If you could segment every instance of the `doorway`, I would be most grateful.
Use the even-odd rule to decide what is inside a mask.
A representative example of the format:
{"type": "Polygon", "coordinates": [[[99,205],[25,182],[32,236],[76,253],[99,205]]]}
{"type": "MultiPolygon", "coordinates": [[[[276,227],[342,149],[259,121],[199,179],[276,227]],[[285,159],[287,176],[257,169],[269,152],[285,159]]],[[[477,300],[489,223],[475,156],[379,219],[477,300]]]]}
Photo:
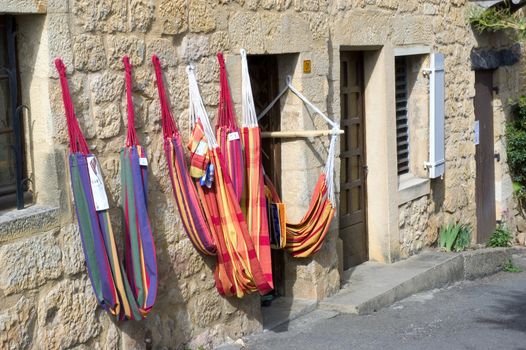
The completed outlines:
{"type": "MultiPolygon", "coordinates": [[[[256,113],[259,114],[275,97],[279,92],[278,57],[275,55],[249,55],[247,58],[256,113]]],[[[265,172],[270,178],[281,197],[281,144],[280,139],[274,138],[262,139],[262,161],[265,172]]],[[[284,250],[279,250],[271,249],[272,270],[275,296],[285,296],[285,261],[284,250]]],[[[279,103],[274,106],[260,122],[259,125],[262,131],[280,131],[281,127],[281,116],[280,105],[279,103]]]]}
{"type": "Polygon", "coordinates": [[[367,168],[365,147],[364,70],[364,56],[362,51],[345,51],[340,53],[340,61],[341,67],[340,76],[341,125],[345,132],[341,139],[340,152],[341,167],[340,180],[339,235],[343,243],[343,268],[346,270],[368,260],[368,241],[366,217],[367,210],[366,191],[366,178],[367,168]]]}
{"type": "Polygon", "coordinates": [[[482,243],[487,242],[490,236],[496,227],[496,211],[495,188],[494,142],[493,119],[493,109],[492,105],[493,95],[493,71],[475,71],[475,96],[474,100],[475,116],[475,130],[478,131],[478,144],[476,144],[476,206],[477,226],[476,243],[482,243]]]}

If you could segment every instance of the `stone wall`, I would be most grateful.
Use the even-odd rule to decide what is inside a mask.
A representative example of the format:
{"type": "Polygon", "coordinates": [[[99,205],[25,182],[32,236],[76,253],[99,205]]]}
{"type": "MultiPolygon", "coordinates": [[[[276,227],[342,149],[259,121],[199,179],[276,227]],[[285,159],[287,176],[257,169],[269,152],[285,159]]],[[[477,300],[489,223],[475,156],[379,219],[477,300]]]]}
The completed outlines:
{"type": "MultiPolygon", "coordinates": [[[[31,212],[0,214],[0,299],[0,347],[14,349],[47,348],[142,349],[150,339],[154,348],[204,348],[262,329],[259,296],[253,295],[240,300],[218,296],[212,275],[214,260],[197,254],[184,232],[174,203],[163,154],[159,107],[150,58],[155,52],[161,59],[173,112],[185,140],[188,132],[186,63],[194,62],[203,98],[212,118],[217,107],[219,84],[215,52],[225,51],[235,102],[239,108],[239,49],[243,47],[251,54],[298,53],[297,65],[281,67],[292,71],[295,84],[328,114],[339,116],[339,50],[352,46],[369,47],[375,63],[368,63],[378,85],[386,88],[368,108],[389,115],[392,98],[384,71],[389,72],[389,63],[394,45],[425,44],[446,55],[446,179],[432,181],[430,194],[400,206],[397,200],[396,175],[371,166],[369,180],[378,179],[383,188],[370,189],[387,213],[369,218],[369,225],[375,228],[379,256],[389,261],[414,253],[433,241],[442,218],[456,217],[475,223],[473,120],[474,75],[469,69],[469,48],[477,43],[464,18],[465,1],[411,0],[406,1],[366,0],[311,1],[307,0],[248,0],[244,1],[166,0],[53,0],[36,2],[39,7],[31,11],[31,1],[23,1],[19,43],[23,101],[33,109],[25,124],[35,128],[28,128],[29,168],[37,203],[34,216],[31,212]],[[120,223],[117,207],[120,195],[118,151],[124,142],[126,125],[123,68],[120,59],[126,53],[134,66],[134,98],[139,138],[150,154],[150,211],[157,249],[160,280],[157,305],[146,321],[117,323],[97,306],[86,275],[65,165],[68,141],[58,79],[52,63],[55,57],[62,57],[67,67],[74,103],[81,126],[105,174],[114,225],[120,223]],[[301,60],[312,59],[312,74],[301,75],[301,60]],[[52,219],[39,221],[52,211],[52,219]]],[[[289,296],[321,299],[339,288],[336,247],[337,218],[323,248],[315,257],[303,260],[285,259],[289,296]]],[[[288,183],[283,197],[287,200],[301,200],[294,209],[299,215],[323,164],[328,140],[294,141],[287,145],[287,170],[300,174],[300,181],[288,183]]],[[[308,112],[287,99],[282,110],[295,113],[294,122],[284,120],[282,129],[299,126],[327,127],[321,120],[312,121],[308,112]]],[[[392,166],[392,130],[379,135],[386,158],[376,160],[392,166]]],[[[0,0],[0,9],[16,13],[14,1],[0,0]]]]}

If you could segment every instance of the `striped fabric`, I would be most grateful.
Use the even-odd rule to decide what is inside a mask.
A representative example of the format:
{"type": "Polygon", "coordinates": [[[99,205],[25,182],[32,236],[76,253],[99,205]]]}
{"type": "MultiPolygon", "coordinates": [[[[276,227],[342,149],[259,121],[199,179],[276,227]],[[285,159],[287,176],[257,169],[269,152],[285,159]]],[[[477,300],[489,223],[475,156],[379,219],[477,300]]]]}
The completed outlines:
{"type": "Polygon", "coordinates": [[[293,256],[299,258],[309,257],[318,251],[321,247],[335,214],[335,209],[327,196],[326,174],[322,173],[319,178],[313,193],[308,211],[298,224],[287,224],[287,237],[286,250],[293,256]]]}
{"type": "Polygon", "coordinates": [[[245,167],[244,162],[240,131],[236,121],[235,112],[233,107],[224,59],[222,53],[218,53],[217,56],[220,68],[220,95],[218,113],[218,121],[216,127],[216,135],[221,152],[224,158],[228,173],[230,175],[238,201],[241,201],[243,189],[245,167]]]}
{"type": "Polygon", "coordinates": [[[264,191],[264,187],[263,172],[261,156],[261,139],[259,127],[242,127],[242,138],[245,151],[246,177],[246,181],[247,189],[244,193],[242,203],[250,234],[262,269],[269,288],[273,289],[272,267],[270,249],[270,243],[268,223],[266,201],[264,191]]]}
{"type": "Polygon", "coordinates": [[[159,58],[154,55],[152,61],[155,69],[156,79],[160,101],[164,139],[164,149],[175,200],[179,210],[183,225],[189,238],[197,250],[206,255],[216,255],[216,246],[214,240],[213,224],[211,225],[206,212],[199,199],[197,191],[192,179],[188,172],[183,148],[180,135],[168,105],[159,58]]]}
{"type": "Polygon", "coordinates": [[[269,234],[271,238],[271,248],[276,249],[284,249],[286,245],[287,241],[286,207],[284,203],[282,203],[276,189],[268,176],[264,174],[265,190],[265,195],[267,199],[269,215],[268,216],[270,221],[269,224],[269,234]]]}
{"type": "MultiPolygon", "coordinates": [[[[303,258],[311,256],[321,248],[335,214],[335,208],[328,197],[326,179],[326,174],[322,173],[318,179],[307,212],[299,223],[286,223],[286,233],[285,242],[281,244],[280,248],[284,248],[293,256],[299,258],[303,258]]],[[[271,193],[272,201],[280,205],[283,210],[283,216],[285,216],[285,205],[281,201],[274,186],[269,178],[265,176],[265,184],[271,193]]]]}
{"type": "MultiPolygon", "coordinates": [[[[134,117],[132,107],[128,104],[128,136],[126,144],[121,153],[122,208],[124,213],[125,239],[125,260],[123,264],[118,254],[115,236],[110,222],[109,209],[96,210],[96,200],[92,187],[93,177],[90,172],[100,172],[95,156],[90,153],[74,113],[66,76],[66,68],[61,60],[57,59],[55,63],[60,77],[70,143],[70,174],[75,206],[88,273],[97,299],[100,305],[119,320],[140,320],[150,312],[155,302],[158,280],[155,248],[147,208],[147,172],[140,159],[146,156],[143,149],[138,145],[133,122],[134,117]]],[[[125,57],[127,92],[128,103],[131,103],[131,66],[125,57]]]]}
{"type": "Polygon", "coordinates": [[[215,179],[211,188],[205,187],[201,189],[204,194],[204,201],[209,207],[208,211],[212,216],[211,221],[215,228],[218,252],[218,262],[215,275],[217,288],[220,293],[228,296],[234,295],[240,298],[249,293],[257,291],[264,295],[272,290],[262,269],[256,248],[251,236],[229,174],[225,159],[222,154],[202,101],[193,69],[189,67],[187,71],[189,80],[190,106],[190,121],[201,122],[211,151],[210,156],[215,173],[215,179]]]}
{"type": "MultiPolygon", "coordinates": [[[[249,293],[258,291],[263,295],[271,291],[272,287],[262,269],[255,245],[249,231],[235,193],[233,185],[228,173],[224,171],[226,165],[218,147],[212,150],[212,161],[216,170],[216,184],[213,190],[204,190],[215,195],[216,212],[218,216],[211,218],[216,228],[216,232],[220,232],[217,237],[220,254],[218,254],[218,264],[216,270],[216,283],[219,293],[228,296],[234,295],[240,298],[249,293]]],[[[209,198],[209,202],[213,202],[213,198],[209,198]]]]}
{"type": "Polygon", "coordinates": [[[210,162],[208,145],[206,140],[202,126],[198,122],[192,131],[192,132],[188,146],[187,146],[190,151],[190,168],[189,173],[191,177],[196,178],[202,178],[206,174],[206,170],[209,163],[210,162]]]}

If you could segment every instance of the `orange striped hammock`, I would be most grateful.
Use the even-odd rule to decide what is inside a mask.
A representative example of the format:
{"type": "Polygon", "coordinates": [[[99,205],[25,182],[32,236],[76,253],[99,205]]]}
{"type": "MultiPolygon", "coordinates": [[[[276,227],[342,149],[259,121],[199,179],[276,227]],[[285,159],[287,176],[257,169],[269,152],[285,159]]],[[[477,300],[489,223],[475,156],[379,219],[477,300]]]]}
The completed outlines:
{"type": "MultiPolygon", "coordinates": [[[[218,251],[218,262],[215,272],[216,286],[220,294],[241,297],[256,290],[265,295],[273,289],[270,261],[270,247],[266,222],[264,211],[263,182],[261,162],[255,162],[260,167],[255,169],[256,174],[260,169],[260,178],[254,178],[252,173],[254,160],[249,156],[244,159],[250,171],[247,176],[247,188],[245,192],[252,194],[246,197],[244,208],[247,218],[242,211],[229,171],[212,128],[201,98],[193,69],[190,65],[187,69],[189,83],[190,117],[193,127],[193,135],[197,135],[208,144],[210,163],[213,167],[214,182],[212,186],[200,186],[200,192],[202,202],[206,203],[207,212],[211,219],[216,235],[216,244],[218,251]]],[[[256,154],[259,154],[259,129],[242,131],[244,142],[257,150],[256,154]]],[[[252,152],[245,152],[246,156],[252,152]]]]}
{"type": "MultiPolygon", "coordinates": [[[[286,249],[293,257],[300,258],[310,257],[321,248],[336,212],[334,193],[334,164],[336,141],[338,136],[339,124],[330,119],[297,90],[291,84],[291,79],[287,76],[287,85],[278,95],[261,113],[255,120],[255,124],[268,112],[286,91],[290,90],[308,106],[328,122],[332,126],[332,130],[326,165],[315,186],[308,210],[299,223],[286,222],[286,212],[285,205],[280,199],[275,187],[265,175],[266,195],[268,199],[275,208],[271,208],[269,215],[272,221],[273,249],[286,249]]],[[[242,49],[242,63],[244,53],[242,49]]]]}
{"type": "Polygon", "coordinates": [[[312,196],[307,212],[298,223],[294,223],[286,222],[286,212],[285,205],[280,198],[275,187],[268,176],[265,176],[265,185],[267,189],[268,197],[270,201],[278,206],[279,222],[278,226],[280,227],[282,232],[279,232],[281,244],[274,248],[285,248],[293,257],[300,258],[305,258],[311,256],[321,249],[323,243],[335,215],[336,209],[334,198],[334,184],[333,180],[334,166],[334,158],[337,136],[335,132],[331,137],[328,154],[328,159],[324,170],[319,177],[312,196]]]}

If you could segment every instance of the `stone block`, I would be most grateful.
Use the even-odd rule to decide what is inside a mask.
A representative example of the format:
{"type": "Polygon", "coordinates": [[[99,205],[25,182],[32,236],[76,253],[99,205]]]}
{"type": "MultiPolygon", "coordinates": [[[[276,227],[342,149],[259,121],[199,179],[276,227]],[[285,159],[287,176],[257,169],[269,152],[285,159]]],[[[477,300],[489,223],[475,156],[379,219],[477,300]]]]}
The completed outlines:
{"type": "Polygon", "coordinates": [[[511,259],[511,250],[507,248],[490,248],[488,249],[484,249],[476,250],[464,253],[464,269],[465,279],[477,279],[494,273],[500,271],[505,264],[511,259]]]}
{"type": "Polygon", "coordinates": [[[128,30],[128,25],[129,21],[127,19],[128,12],[127,5],[127,1],[123,0],[100,0],[95,3],[90,0],[73,0],[71,6],[71,11],[74,16],[74,23],[85,32],[99,31],[109,33],[120,32],[124,32],[128,30]]]}
{"type": "Polygon", "coordinates": [[[107,40],[108,46],[108,63],[110,68],[114,69],[123,70],[124,66],[121,59],[126,55],[129,56],[131,64],[134,66],[142,65],[144,61],[145,51],[145,47],[144,40],[138,37],[134,36],[114,35],[116,36],[109,36],[107,40]]]}
{"type": "Polygon", "coordinates": [[[44,230],[49,230],[60,226],[59,217],[60,213],[58,207],[32,206],[20,211],[16,210],[5,212],[0,215],[0,243],[4,243],[22,236],[32,234],[36,232],[41,232],[44,230]]]}
{"type": "Polygon", "coordinates": [[[170,35],[178,34],[183,32],[188,29],[187,14],[187,0],[161,0],[158,8],[159,8],[157,20],[161,22],[162,33],[170,35]]]}
{"type": "Polygon", "coordinates": [[[196,61],[202,57],[209,55],[209,40],[208,36],[202,35],[186,35],[183,39],[180,46],[178,50],[180,56],[185,63],[189,63],[193,61],[196,61]]]}
{"type": "Polygon", "coordinates": [[[138,31],[144,33],[148,32],[151,26],[154,19],[154,4],[153,0],[131,0],[129,3],[131,20],[130,22],[132,31],[138,31]]]}
{"type": "Polygon", "coordinates": [[[39,299],[36,338],[38,344],[45,344],[45,348],[50,349],[61,349],[68,348],[85,343],[101,333],[102,326],[97,315],[97,302],[88,278],[84,275],[82,278],[74,280],[63,280],[46,293],[43,293],[39,299]]]}
{"type": "Polygon", "coordinates": [[[32,326],[36,317],[36,313],[34,311],[34,302],[27,298],[22,296],[14,306],[0,312],[0,348],[4,349],[21,350],[30,349],[33,343],[32,340],[32,326]]]}
{"type": "Polygon", "coordinates": [[[158,56],[160,60],[162,69],[163,68],[176,66],[178,62],[177,59],[177,53],[176,49],[174,45],[170,40],[160,38],[147,41],[147,49],[146,49],[148,60],[154,54],[158,56]]]}
{"type": "Polygon", "coordinates": [[[0,273],[0,289],[3,290],[4,295],[8,295],[30,289],[36,288],[42,285],[47,281],[55,279],[61,276],[63,270],[61,261],[62,257],[62,253],[55,236],[56,231],[51,231],[44,234],[6,244],[0,247],[0,266],[2,266],[0,273]]]}
{"type": "Polygon", "coordinates": [[[104,105],[94,107],[94,115],[96,127],[97,132],[96,133],[98,138],[103,139],[107,139],[119,135],[121,128],[122,123],[121,118],[121,114],[120,110],[119,105],[112,103],[104,105]]]}
{"type": "Polygon", "coordinates": [[[199,0],[188,0],[189,2],[188,6],[189,30],[195,33],[208,33],[213,31],[216,27],[215,22],[213,17],[212,6],[211,2],[207,1],[199,0]]]}
{"type": "Polygon", "coordinates": [[[74,54],[72,48],[73,47],[71,35],[69,28],[69,19],[67,14],[50,14],[46,16],[46,24],[48,28],[52,28],[52,30],[48,30],[48,38],[47,36],[48,46],[49,67],[48,69],[50,76],[58,78],[58,74],[54,65],[54,60],[57,58],[61,58],[66,66],[68,74],[72,72],[74,67],[74,54]]]}
{"type": "Polygon", "coordinates": [[[104,102],[112,102],[121,96],[124,90],[124,78],[123,74],[117,74],[106,71],[99,75],[95,75],[90,81],[90,90],[92,99],[95,104],[100,104],[104,102]]]}
{"type": "Polygon", "coordinates": [[[64,272],[69,275],[74,275],[78,273],[86,271],[85,264],[85,258],[82,246],[81,238],[78,225],[74,224],[70,224],[61,228],[61,249],[63,253],[62,262],[64,272]]]}
{"type": "Polygon", "coordinates": [[[82,71],[86,71],[93,72],[98,71],[106,67],[106,56],[101,36],[83,34],[75,37],[73,48],[75,55],[75,69],[82,71]]]}

